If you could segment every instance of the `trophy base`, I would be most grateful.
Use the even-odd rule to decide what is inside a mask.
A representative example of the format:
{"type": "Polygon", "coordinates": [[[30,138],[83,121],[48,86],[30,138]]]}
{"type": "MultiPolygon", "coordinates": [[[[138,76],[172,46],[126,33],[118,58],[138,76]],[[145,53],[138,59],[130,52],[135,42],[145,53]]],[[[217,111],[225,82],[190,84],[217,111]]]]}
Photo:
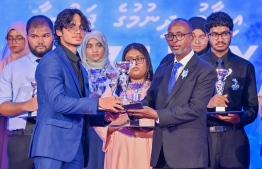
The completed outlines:
{"type": "Polygon", "coordinates": [[[143,109],[143,106],[141,102],[135,102],[137,103],[133,103],[124,105],[123,106],[125,110],[132,109],[143,109]]]}
{"type": "Polygon", "coordinates": [[[218,112],[225,112],[225,107],[215,107],[215,111],[218,112]]]}

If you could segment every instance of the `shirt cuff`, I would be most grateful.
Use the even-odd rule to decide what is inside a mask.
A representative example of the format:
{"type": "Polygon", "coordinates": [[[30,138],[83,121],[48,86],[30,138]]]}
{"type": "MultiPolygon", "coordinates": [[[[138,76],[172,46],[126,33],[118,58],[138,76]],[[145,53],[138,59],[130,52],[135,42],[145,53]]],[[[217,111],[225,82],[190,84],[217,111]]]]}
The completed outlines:
{"type": "Polygon", "coordinates": [[[159,119],[160,118],[156,119],[156,123],[159,124],[159,119]]]}

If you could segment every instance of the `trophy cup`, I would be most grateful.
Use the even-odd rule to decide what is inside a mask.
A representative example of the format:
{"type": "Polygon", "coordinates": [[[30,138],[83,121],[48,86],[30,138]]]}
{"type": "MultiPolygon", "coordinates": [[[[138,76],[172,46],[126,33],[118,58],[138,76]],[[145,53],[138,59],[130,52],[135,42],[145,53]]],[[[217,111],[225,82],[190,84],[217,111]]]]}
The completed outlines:
{"type": "MultiPolygon", "coordinates": [[[[35,80],[31,82],[31,85],[33,88],[32,98],[36,96],[37,94],[37,83],[35,80]]],[[[28,112],[28,116],[36,116],[37,112],[38,111],[34,111],[32,112],[28,112]]]]}
{"type": "Polygon", "coordinates": [[[98,88],[98,79],[102,71],[102,69],[89,69],[89,71],[90,75],[89,75],[92,86],[93,92],[93,94],[97,94],[98,88]]]}
{"type": "Polygon", "coordinates": [[[132,97],[133,102],[139,102],[140,100],[140,96],[142,95],[137,92],[145,85],[141,82],[130,82],[129,84],[129,88],[132,90],[134,90],[134,94],[133,92],[132,97]]]}
{"type": "Polygon", "coordinates": [[[118,62],[116,65],[117,70],[120,72],[119,79],[122,90],[123,90],[121,99],[124,105],[126,105],[130,104],[130,103],[127,96],[126,92],[129,79],[129,78],[128,74],[131,67],[131,62],[127,61],[121,61],[123,62],[118,62]]]}
{"type": "Polygon", "coordinates": [[[111,81],[110,81],[109,85],[112,91],[112,96],[116,95],[115,94],[115,91],[117,86],[118,74],[116,71],[110,70],[109,71],[108,70],[106,74],[107,76],[111,81]]]}
{"type": "MultiPolygon", "coordinates": [[[[223,92],[225,84],[226,77],[230,75],[232,73],[232,69],[227,69],[229,70],[223,69],[216,69],[217,73],[217,81],[215,85],[217,94],[222,95],[223,95],[223,92]]],[[[217,106],[215,109],[216,112],[225,112],[225,107],[217,106]]]]}

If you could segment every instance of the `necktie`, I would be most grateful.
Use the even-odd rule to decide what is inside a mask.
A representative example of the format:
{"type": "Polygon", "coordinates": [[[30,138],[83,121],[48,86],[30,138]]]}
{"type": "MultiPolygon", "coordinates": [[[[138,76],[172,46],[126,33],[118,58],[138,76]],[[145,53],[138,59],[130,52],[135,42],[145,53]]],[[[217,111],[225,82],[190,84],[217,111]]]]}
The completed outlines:
{"type": "Polygon", "coordinates": [[[176,76],[177,70],[181,65],[182,67],[182,64],[178,62],[176,62],[173,67],[173,69],[169,83],[168,89],[168,93],[169,95],[176,81],[176,76]]]}
{"type": "Polygon", "coordinates": [[[220,57],[217,61],[217,69],[222,69],[222,63],[223,61],[220,57]]]}
{"type": "Polygon", "coordinates": [[[36,59],[36,62],[39,63],[41,59],[36,59]]]}

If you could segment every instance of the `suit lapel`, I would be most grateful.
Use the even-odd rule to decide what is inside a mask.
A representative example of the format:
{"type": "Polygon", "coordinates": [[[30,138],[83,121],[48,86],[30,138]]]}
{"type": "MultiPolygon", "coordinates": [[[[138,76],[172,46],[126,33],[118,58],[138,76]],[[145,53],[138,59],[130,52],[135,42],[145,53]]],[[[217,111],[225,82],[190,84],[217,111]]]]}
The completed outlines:
{"type": "Polygon", "coordinates": [[[58,54],[59,58],[61,58],[61,59],[66,66],[69,70],[76,86],[79,94],[82,98],[82,94],[80,85],[75,72],[73,67],[70,61],[66,55],[66,54],[62,48],[62,47],[58,45],[55,49],[55,50],[58,54]]]}
{"type": "Polygon", "coordinates": [[[176,82],[170,93],[167,98],[165,106],[166,106],[171,99],[171,98],[175,97],[174,96],[181,86],[188,78],[192,73],[193,72],[198,61],[197,55],[194,54],[187,64],[183,70],[189,70],[188,71],[188,72],[187,76],[182,79],[182,72],[184,71],[182,71],[178,77],[176,82]]]}
{"type": "Polygon", "coordinates": [[[173,61],[172,63],[170,63],[166,65],[168,67],[164,70],[163,74],[163,78],[162,81],[159,86],[159,91],[163,91],[158,93],[160,93],[161,94],[157,96],[160,98],[161,98],[163,99],[159,102],[157,103],[161,103],[157,106],[160,107],[161,107],[165,104],[166,100],[167,96],[168,98],[168,87],[170,78],[173,65],[173,61]]]}
{"type": "Polygon", "coordinates": [[[89,97],[89,84],[88,77],[88,73],[82,64],[83,63],[80,63],[80,67],[82,71],[84,81],[85,91],[86,97],[89,97]]]}

